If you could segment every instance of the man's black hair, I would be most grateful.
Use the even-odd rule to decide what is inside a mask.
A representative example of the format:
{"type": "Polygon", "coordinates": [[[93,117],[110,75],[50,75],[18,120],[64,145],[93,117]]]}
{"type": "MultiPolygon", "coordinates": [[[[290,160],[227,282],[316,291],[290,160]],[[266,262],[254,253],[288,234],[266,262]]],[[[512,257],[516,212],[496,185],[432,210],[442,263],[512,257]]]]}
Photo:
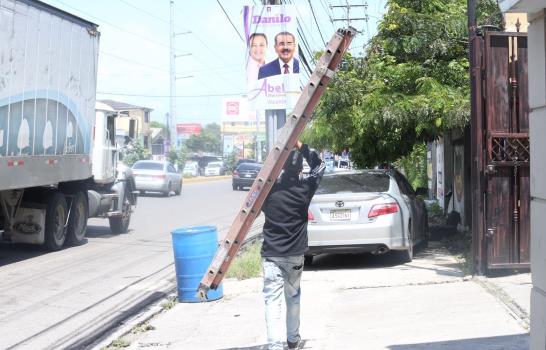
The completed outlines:
{"type": "Polygon", "coordinates": [[[303,169],[303,156],[301,152],[295,149],[290,152],[289,156],[286,161],[283,168],[285,172],[286,173],[292,175],[299,175],[299,174],[303,169]]]}

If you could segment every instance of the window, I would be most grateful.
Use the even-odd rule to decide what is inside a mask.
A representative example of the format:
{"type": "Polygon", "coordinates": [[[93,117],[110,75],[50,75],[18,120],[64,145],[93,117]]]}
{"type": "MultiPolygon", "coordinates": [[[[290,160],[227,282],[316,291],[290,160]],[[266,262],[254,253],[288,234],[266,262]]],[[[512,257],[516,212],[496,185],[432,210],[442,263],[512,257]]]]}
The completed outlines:
{"type": "Polygon", "coordinates": [[[390,178],[386,173],[355,173],[353,174],[339,174],[325,175],[322,179],[316,193],[321,194],[348,193],[377,192],[385,192],[389,190],[390,178]]]}
{"type": "Polygon", "coordinates": [[[163,167],[163,163],[155,162],[137,162],[133,165],[133,169],[137,169],[156,170],[163,170],[164,166],[163,167]]]}
{"type": "Polygon", "coordinates": [[[150,115],[149,111],[145,111],[144,114],[144,121],[145,123],[149,123],[149,113],[150,115]]]}
{"type": "Polygon", "coordinates": [[[115,146],[115,134],[116,136],[115,129],[115,125],[114,116],[108,116],[107,121],[107,127],[109,140],[108,140],[112,146],[115,146]]]}
{"type": "Polygon", "coordinates": [[[144,136],[144,146],[145,148],[149,148],[149,138],[148,136],[144,136]]]}
{"type": "Polygon", "coordinates": [[[129,136],[130,138],[135,139],[136,137],[135,131],[136,129],[136,121],[134,119],[130,119],[129,124],[129,136]]]}

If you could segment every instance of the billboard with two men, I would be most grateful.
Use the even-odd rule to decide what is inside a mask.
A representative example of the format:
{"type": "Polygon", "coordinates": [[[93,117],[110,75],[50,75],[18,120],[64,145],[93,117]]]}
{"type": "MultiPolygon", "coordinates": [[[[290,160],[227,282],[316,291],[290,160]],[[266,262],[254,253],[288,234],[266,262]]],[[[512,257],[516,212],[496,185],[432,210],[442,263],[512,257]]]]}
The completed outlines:
{"type": "Polygon", "coordinates": [[[266,5],[262,6],[244,6],[244,21],[247,46],[246,60],[247,82],[247,92],[249,107],[254,110],[277,109],[284,109],[291,110],[297,101],[301,90],[299,75],[301,66],[298,56],[298,44],[296,39],[297,27],[297,19],[294,13],[295,9],[292,5],[266,5]]]}

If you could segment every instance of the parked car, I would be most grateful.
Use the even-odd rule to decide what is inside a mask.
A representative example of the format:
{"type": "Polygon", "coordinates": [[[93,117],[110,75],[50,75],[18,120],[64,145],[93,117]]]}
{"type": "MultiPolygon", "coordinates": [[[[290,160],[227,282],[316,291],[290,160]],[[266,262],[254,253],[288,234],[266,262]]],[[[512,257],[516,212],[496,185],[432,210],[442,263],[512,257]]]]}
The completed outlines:
{"type": "Polygon", "coordinates": [[[396,170],[337,171],[324,176],[311,202],[308,215],[308,230],[309,250],[305,257],[306,263],[311,265],[313,256],[324,253],[350,253],[369,252],[373,254],[383,254],[391,250],[398,254],[402,262],[410,262],[413,257],[413,251],[416,244],[428,245],[428,218],[424,201],[418,197],[405,177],[396,170]]]}
{"type": "Polygon", "coordinates": [[[198,176],[199,171],[199,167],[197,162],[186,162],[182,174],[185,176],[194,176],[192,177],[198,176]]]}
{"type": "Polygon", "coordinates": [[[182,188],[182,175],[176,171],[172,164],[167,162],[147,160],[136,161],[132,168],[135,178],[136,188],[142,195],[147,191],[160,192],[169,197],[170,192],[174,191],[176,195],[180,195],[182,188]]]}
{"type": "Polygon", "coordinates": [[[240,164],[247,163],[258,163],[256,160],[252,159],[246,159],[242,158],[244,159],[238,159],[236,164],[235,167],[236,169],[240,164]]]}
{"type": "Polygon", "coordinates": [[[225,171],[224,163],[222,162],[209,162],[205,168],[205,176],[217,176],[224,175],[225,171]]]}
{"type": "Polygon", "coordinates": [[[237,190],[242,189],[245,187],[251,187],[255,179],[262,168],[262,164],[256,163],[242,163],[233,171],[232,176],[232,186],[233,190],[237,190]]]}

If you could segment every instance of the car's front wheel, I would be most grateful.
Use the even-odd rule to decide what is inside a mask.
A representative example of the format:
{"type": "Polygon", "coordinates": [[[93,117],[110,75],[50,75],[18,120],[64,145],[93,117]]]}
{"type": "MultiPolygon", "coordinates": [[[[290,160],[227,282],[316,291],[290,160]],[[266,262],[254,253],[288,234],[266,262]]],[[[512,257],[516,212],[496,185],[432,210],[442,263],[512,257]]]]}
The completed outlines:
{"type": "Polygon", "coordinates": [[[126,233],[128,229],[130,223],[131,215],[131,204],[125,193],[123,199],[122,207],[122,211],[121,215],[112,217],[109,218],[109,222],[111,231],[115,234],[126,233]]]}

